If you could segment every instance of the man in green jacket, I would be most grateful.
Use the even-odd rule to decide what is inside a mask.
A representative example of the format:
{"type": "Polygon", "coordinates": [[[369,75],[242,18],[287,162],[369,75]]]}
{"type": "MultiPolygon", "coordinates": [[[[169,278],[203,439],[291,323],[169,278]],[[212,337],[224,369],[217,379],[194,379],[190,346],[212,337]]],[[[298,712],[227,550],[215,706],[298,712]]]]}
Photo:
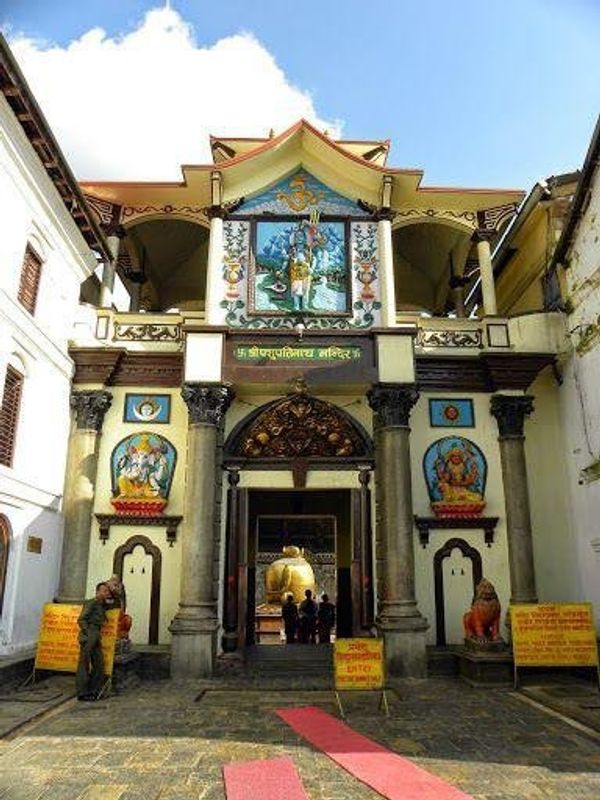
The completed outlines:
{"type": "Polygon", "coordinates": [[[104,582],[97,584],[95,598],[85,601],[78,622],[80,629],[79,638],[80,654],[76,677],[77,696],[80,701],[92,701],[97,700],[104,680],[104,672],[100,631],[106,619],[107,602],[111,596],[110,587],[104,582]]]}

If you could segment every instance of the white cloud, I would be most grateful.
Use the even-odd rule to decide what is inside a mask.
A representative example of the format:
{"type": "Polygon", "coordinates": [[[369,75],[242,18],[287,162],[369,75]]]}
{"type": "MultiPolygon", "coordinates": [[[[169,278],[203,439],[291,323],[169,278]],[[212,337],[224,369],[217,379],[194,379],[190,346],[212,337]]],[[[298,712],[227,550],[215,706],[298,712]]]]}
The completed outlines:
{"type": "Polygon", "coordinates": [[[210,163],[209,134],[235,136],[266,136],[272,126],[278,133],[301,117],[338,136],[340,124],[318,118],[311,95],[292,85],[271,55],[252,34],[243,33],[223,38],[210,47],[197,46],[192,28],[175,10],[167,7],[150,10],[137,29],[118,38],[109,38],[101,28],[92,29],[65,47],[49,46],[17,35],[11,42],[12,49],[75,174],[82,179],[179,180],[181,163],[210,163]]]}

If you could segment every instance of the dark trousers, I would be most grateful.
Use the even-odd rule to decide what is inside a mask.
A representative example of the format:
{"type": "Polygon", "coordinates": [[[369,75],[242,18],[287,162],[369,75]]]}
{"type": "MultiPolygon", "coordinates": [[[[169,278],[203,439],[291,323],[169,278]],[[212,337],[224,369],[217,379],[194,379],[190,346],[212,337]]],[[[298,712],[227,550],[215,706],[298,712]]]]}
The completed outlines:
{"type": "Polygon", "coordinates": [[[299,641],[302,643],[316,643],[316,619],[309,617],[302,617],[300,621],[299,634],[299,641]]]}
{"type": "Polygon", "coordinates": [[[296,642],[296,625],[290,626],[285,625],[285,629],[286,643],[289,644],[296,642]]]}
{"type": "Polygon", "coordinates": [[[76,688],[78,696],[99,694],[104,682],[104,667],[99,630],[92,630],[88,633],[80,635],[80,654],[76,676],[76,688]]]}
{"type": "Polygon", "coordinates": [[[319,643],[330,643],[331,639],[331,626],[320,623],[318,625],[318,631],[319,643]]]}

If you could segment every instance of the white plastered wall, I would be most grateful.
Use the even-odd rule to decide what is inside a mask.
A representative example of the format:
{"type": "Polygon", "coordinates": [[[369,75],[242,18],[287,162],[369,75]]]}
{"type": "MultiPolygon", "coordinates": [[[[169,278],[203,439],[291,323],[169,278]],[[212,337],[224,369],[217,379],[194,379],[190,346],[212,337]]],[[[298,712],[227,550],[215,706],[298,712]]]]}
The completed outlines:
{"type": "MultiPolygon", "coordinates": [[[[184,502],[188,417],[187,408],[178,390],[152,387],[111,387],[110,391],[113,396],[112,404],[105,417],[99,450],[98,467],[94,505],[94,513],[115,513],[110,501],[112,496],[111,485],[110,460],[113,449],[126,436],[136,433],[156,433],[169,440],[176,447],[177,459],[168,504],[164,511],[165,515],[182,515],[184,502]],[[171,398],[171,415],[169,424],[143,424],[123,422],[125,397],[126,393],[145,394],[169,394],[171,398]]],[[[177,540],[171,548],[166,540],[166,527],[160,523],[156,526],[111,525],[109,540],[103,545],[99,538],[99,525],[94,517],[92,528],[88,572],[87,595],[91,596],[98,581],[108,578],[113,573],[113,560],[116,549],[134,535],[144,535],[161,550],[162,561],[159,624],[159,644],[169,644],[171,637],[168,627],[178,608],[180,589],[181,548],[180,529],[177,540]]],[[[149,608],[150,597],[149,592],[145,602],[149,608]]],[[[127,592],[127,574],[123,578],[127,592]]],[[[136,598],[138,603],[144,603],[140,598],[136,598]]]]}
{"type": "Polygon", "coordinates": [[[12,363],[25,377],[16,436],[16,449],[11,467],[0,466],[0,512],[9,519],[11,538],[6,588],[0,623],[0,655],[16,653],[32,648],[36,640],[42,605],[52,599],[57,588],[62,530],[61,508],[69,424],[69,397],[72,363],[67,352],[67,343],[78,308],[79,285],[95,268],[96,262],[5,99],[0,94],[0,217],[3,221],[0,248],[0,390],[3,390],[7,364],[12,363]],[[32,316],[17,299],[23,256],[29,243],[43,261],[35,312],[32,316]],[[28,537],[42,538],[41,553],[27,551],[28,537]]]}
{"type": "MultiPolygon", "coordinates": [[[[428,644],[436,644],[435,588],[433,563],[435,554],[450,538],[461,538],[481,553],[483,575],[494,584],[502,606],[504,618],[510,595],[504,497],[496,421],[489,413],[489,394],[477,394],[444,392],[440,393],[423,393],[411,414],[411,453],[413,485],[413,512],[420,516],[433,516],[423,471],[422,461],[426,450],[436,440],[446,436],[462,436],[474,442],[486,456],[488,469],[485,495],[486,505],[483,515],[499,517],[493,544],[489,547],[485,546],[483,530],[454,529],[450,530],[431,530],[429,544],[425,549],[421,546],[415,532],[415,563],[417,599],[421,613],[427,618],[430,625],[427,636],[428,644]],[[476,428],[443,427],[434,428],[430,426],[428,400],[435,397],[451,399],[470,397],[473,401],[476,428]]],[[[445,609],[446,624],[465,613],[468,608],[455,606],[445,609]]]]}

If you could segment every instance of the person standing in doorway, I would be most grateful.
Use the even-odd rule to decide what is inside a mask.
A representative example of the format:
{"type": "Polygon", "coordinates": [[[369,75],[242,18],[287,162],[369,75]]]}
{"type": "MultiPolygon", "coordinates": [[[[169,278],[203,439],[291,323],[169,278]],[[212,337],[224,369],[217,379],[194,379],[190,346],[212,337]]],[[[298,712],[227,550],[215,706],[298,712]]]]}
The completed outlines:
{"type": "Polygon", "coordinates": [[[97,700],[104,680],[104,669],[101,645],[101,628],[106,620],[106,612],[111,595],[110,587],[105,581],[97,584],[95,597],[84,602],[83,608],[78,620],[80,631],[79,636],[80,654],[76,677],[77,696],[79,700],[90,701],[97,700]]]}
{"type": "Polygon", "coordinates": [[[299,611],[300,623],[300,641],[303,643],[309,643],[316,644],[316,637],[317,617],[318,607],[315,601],[312,597],[312,591],[309,589],[305,589],[305,599],[300,605],[299,611]]]}
{"type": "Polygon", "coordinates": [[[319,644],[330,643],[331,639],[331,632],[335,624],[335,605],[330,602],[327,594],[323,594],[321,603],[319,605],[317,616],[317,625],[319,644]]]}
{"type": "Polygon", "coordinates": [[[282,615],[286,639],[286,644],[291,644],[296,642],[296,638],[298,627],[298,610],[292,594],[288,594],[285,602],[282,607],[282,615]]]}

